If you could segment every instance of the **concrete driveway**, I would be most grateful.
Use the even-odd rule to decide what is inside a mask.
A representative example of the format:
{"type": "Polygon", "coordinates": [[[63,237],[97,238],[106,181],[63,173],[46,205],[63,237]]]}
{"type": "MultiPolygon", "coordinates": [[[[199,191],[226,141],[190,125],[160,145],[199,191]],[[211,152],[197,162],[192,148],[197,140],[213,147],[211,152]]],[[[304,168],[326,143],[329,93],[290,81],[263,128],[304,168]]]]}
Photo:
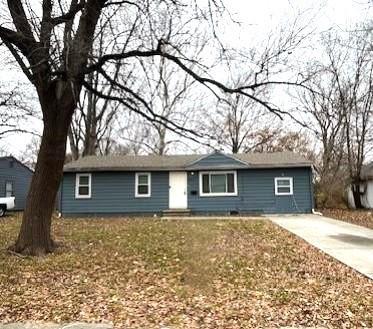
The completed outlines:
{"type": "Polygon", "coordinates": [[[266,215],[271,221],[303,239],[314,246],[338,260],[373,280],[373,230],[341,221],[321,216],[304,214],[306,215],[266,215]]]}

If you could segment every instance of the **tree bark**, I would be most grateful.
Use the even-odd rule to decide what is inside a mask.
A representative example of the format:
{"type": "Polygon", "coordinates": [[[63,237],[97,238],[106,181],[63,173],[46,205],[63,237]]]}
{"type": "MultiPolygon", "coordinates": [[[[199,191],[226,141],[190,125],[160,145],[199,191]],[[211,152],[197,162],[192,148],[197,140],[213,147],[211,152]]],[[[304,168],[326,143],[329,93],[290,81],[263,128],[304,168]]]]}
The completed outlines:
{"type": "Polygon", "coordinates": [[[51,236],[51,219],[55,206],[56,197],[63,172],[66,150],[66,144],[69,126],[72,114],[76,105],[73,94],[65,84],[65,90],[60,97],[55,97],[58,90],[53,88],[40,97],[44,118],[44,128],[39,152],[34,174],[31,182],[20,230],[16,243],[9,248],[13,251],[27,255],[37,256],[53,252],[56,246],[51,236]]]}
{"type": "Polygon", "coordinates": [[[356,182],[351,185],[351,186],[353,197],[356,210],[357,209],[362,209],[363,207],[362,203],[361,202],[360,184],[360,182],[356,182]]]}

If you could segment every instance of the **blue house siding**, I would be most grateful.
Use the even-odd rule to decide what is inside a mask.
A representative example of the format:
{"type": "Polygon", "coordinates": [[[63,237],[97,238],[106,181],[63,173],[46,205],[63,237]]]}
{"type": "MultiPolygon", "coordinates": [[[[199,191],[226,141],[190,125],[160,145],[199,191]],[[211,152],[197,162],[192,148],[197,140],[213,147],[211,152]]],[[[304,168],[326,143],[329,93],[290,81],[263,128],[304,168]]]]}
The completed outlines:
{"type": "MultiPolygon", "coordinates": [[[[242,213],[299,213],[310,212],[313,207],[312,182],[312,174],[310,167],[304,168],[264,169],[237,169],[238,196],[227,196],[203,197],[199,196],[199,171],[188,171],[188,208],[194,213],[228,213],[233,210],[242,213]],[[292,196],[275,196],[274,177],[293,177],[294,190],[292,196]]],[[[169,208],[169,172],[151,172],[151,198],[135,198],[135,172],[92,172],[92,187],[90,199],[75,199],[75,173],[65,173],[60,191],[61,195],[60,207],[62,214],[112,214],[159,213],[169,208]]]]}
{"type": "Polygon", "coordinates": [[[14,210],[23,210],[25,206],[27,196],[33,173],[30,169],[21,164],[20,162],[15,159],[11,157],[5,157],[0,159],[0,197],[5,197],[6,193],[5,186],[8,181],[13,183],[13,191],[15,198],[16,206],[14,210]]]}
{"type": "Polygon", "coordinates": [[[75,199],[75,185],[76,173],[65,173],[61,189],[60,188],[61,198],[61,202],[60,207],[62,214],[109,214],[132,213],[158,213],[168,208],[169,192],[169,172],[151,172],[151,197],[135,198],[135,172],[92,172],[92,187],[90,199],[75,199]]]}
{"type": "Polygon", "coordinates": [[[237,170],[237,178],[238,196],[218,196],[213,197],[203,196],[199,196],[199,176],[198,172],[188,173],[188,205],[192,212],[211,212],[211,213],[236,211],[241,212],[276,213],[288,213],[299,212],[297,213],[311,212],[313,205],[312,189],[310,184],[311,172],[311,168],[287,168],[283,169],[259,169],[237,170]],[[287,196],[275,196],[275,189],[274,178],[283,176],[288,177],[293,177],[294,188],[293,195],[287,196]]]}

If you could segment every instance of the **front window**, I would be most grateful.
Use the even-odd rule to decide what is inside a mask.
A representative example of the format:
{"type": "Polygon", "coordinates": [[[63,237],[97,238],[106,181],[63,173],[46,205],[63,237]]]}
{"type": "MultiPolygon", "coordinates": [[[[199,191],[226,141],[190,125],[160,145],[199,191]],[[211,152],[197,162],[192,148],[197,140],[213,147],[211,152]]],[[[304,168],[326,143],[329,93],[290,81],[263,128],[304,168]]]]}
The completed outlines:
{"type": "Polygon", "coordinates": [[[5,195],[6,197],[10,197],[14,196],[13,186],[13,182],[7,181],[5,184],[5,195]]]}
{"type": "Polygon", "coordinates": [[[75,194],[76,198],[90,198],[91,196],[91,174],[77,174],[76,177],[76,187],[75,194]]]}
{"type": "Polygon", "coordinates": [[[293,195],[293,178],[291,177],[279,177],[275,178],[275,195],[293,195]]]}
{"type": "Polygon", "coordinates": [[[230,172],[200,172],[200,196],[222,196],[237,195],[237,184],[236,171],[230,172]]]}
{"type": "Polygon", "coordinates": [[[150,197],[151,193],[151,177],[150,173],[136,173],[136,187],[135,185],[136,191],[135,196],[138,197],[150,197]]]}

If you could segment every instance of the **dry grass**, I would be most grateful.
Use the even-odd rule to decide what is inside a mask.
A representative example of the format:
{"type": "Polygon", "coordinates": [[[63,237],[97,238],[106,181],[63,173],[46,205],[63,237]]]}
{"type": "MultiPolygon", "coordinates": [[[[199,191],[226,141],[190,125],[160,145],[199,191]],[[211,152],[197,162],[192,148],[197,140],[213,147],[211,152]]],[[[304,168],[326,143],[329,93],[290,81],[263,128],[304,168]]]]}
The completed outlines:
{"type": "Polygon", "coordinates": [[[348,222],[354,224],[367,227],[371,229],[373,229],[373,211],[371,210],[359,210],[339,209],[324,209],[320,211],[326,216],[348,222]]]}
{"type": "Polygon", "coordinates": [[[264,221],[180,221],[101,219],[54,220],[54,234],[65,246],[56,254],[36,259],[11,256],[3,249],[15,238],[20,219],[8,217],[0,221],[0,321],[6,322],[23,320],[72,321],[112,321],[116,327],[131,328],[159,328],[163,325],[173,328],[256,328],[286,326],[326,326],[332,328],[372,327],[373,283],[272,224],[264,221]]]}

